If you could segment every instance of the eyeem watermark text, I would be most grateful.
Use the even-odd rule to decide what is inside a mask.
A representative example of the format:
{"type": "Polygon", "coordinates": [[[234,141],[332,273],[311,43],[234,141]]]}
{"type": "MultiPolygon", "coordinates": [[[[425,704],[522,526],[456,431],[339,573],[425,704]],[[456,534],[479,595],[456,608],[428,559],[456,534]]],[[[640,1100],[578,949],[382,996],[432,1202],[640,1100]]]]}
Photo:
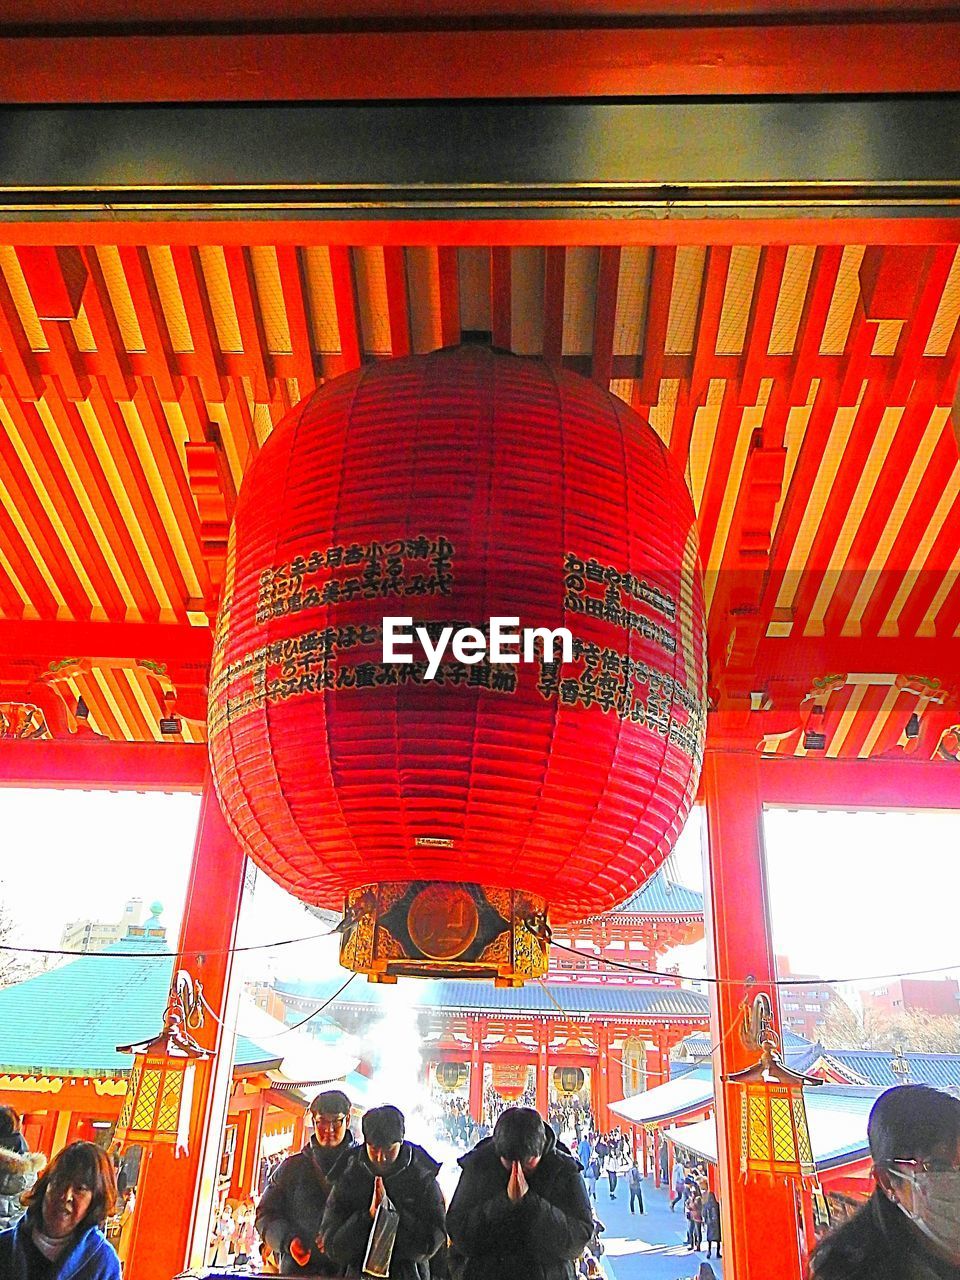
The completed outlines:
{"type": "Polygon", "coordinates": [[[489,621],[489,635],[479,628],[444,626],[432,637],[428,628],[421,626],[414,627],[412,617],[390,616],[383,618],[382,656],[385,663],[412,663],[414,659],[411,649],[414,640],[418,641],[427,659],[426,680],[434,679],[448,646],[457,661],[470,665],[487,660],[491,663],[530,663],[538,661],[537,640],[543,661],[571,663],[573,659],[573,636],[568,628],[519,628],[519,617],[494,616],[489,621]],[[555,655],[558,640],[560,645],[560,658],[555,655]]]}

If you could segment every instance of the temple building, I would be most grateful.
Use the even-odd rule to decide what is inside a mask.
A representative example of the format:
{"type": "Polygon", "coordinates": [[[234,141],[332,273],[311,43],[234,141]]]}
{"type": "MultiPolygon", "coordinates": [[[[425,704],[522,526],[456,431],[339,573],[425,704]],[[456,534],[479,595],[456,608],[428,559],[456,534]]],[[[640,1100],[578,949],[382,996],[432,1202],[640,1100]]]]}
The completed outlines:
{"type": "MultiPolygon", "coordinates": [[[[547,980],[518,989],[502,989],[485,982],[439,980],[423,982],[411,990],[425,1079],[466,1100],[474,1120],[490,1120],[490,1091],[510,1100],[524,1095],[545,1114],[551,1105],[579,1101],[600,1131],[619,1123],[609,1105],[667,1080],[672,1049],[693,1032],[707,1029],[708,999],[658,963],[668,950],[703,938],[703,896],[660,872],[616,911],[555,934],[547,980]]],[[[348,1030],[362,1036],[392,999],[391,988],[355,982],[326,1012],[348,1030]]],[[[294,1022],[331,996],[337,984],[281,981],[273,987],[294,1022]]]]}

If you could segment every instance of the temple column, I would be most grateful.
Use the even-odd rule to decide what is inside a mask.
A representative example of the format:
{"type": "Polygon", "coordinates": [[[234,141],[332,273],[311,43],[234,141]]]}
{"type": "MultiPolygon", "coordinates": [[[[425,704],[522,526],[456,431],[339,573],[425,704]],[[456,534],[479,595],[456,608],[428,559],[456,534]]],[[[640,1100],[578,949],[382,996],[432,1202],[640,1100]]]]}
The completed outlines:
{"type": "Polygon", "coordinates": [[[760,1053],[743,1045],[739,1031],[742,1003],[762,992],[769,994],[778,1031],[779,1017],[765,875],[759,763],[755,749],[708,750],[705,758],[703,784],[707,818],[707,843],[704,881],[709,974],[720,981],[711,983],[711,1039],[718,1048],[713,1055],[725,1280],[799,1280],[802,1273],[793,1189],[788,1184],[754,1180],[747,1186],[740,1176],[740,1096],[738,1086],[727,1083],[729,1075],[757,1061],[760,1053]],[[748,992],[744,979],[753,978],[748,992]]]}
{"type": "Polygon", "coordinates": [[[610,1096],[609,1087],[610,1051],[610,1033],[608,1027],[602,1024],[597,1027],[598,1065],[597,1097],[595,1119],[598,1131],[607,1132],[611,1126],[611,1117],[608,1110],[610,1096]]]}
{"type": "Polygon", "coordinates": [[[538,1041],[537,1046],[536,1081],[536,1109],[542,1117],[546,1118],[548,1114],[549,1098],[549,1045],[551,1034],[549,1027],[539,1022],[537,1028],[538,1041]]]}
{"type": "Polygon", "coordinates": [[[469,1022],[471,1038],[469,1087],[469,1107],[471,1116],[478,1124],[482,1122],[483,1094],[483,1075],[482,1046],[483,1034],[479,1017],[470,1017],[469,1022]]]}
{"type": "MultiPolygon", "coordinates": [[[[125,1272],[136,1280],[167,1280],[187,1267],[203,1265],[231,1082],[234,1039],[227,1010],[227,997],[246,858],[226,825],[209,778],[204,787],[194,855],[173,971],[183,968],[202,983],[204,997],[211,1010],[195,1038],[215,1056],[199,1066],[195,1082],[188,1154],[175,1159],[172,1144],[146,1148],[141,1166],[131,1251],[125,1272]]],[[[162,1024],[163,1010],[157,1009],[157,1031],[162,1024]]]]}
{"type": "Polygon", "coordinates": [[[661,1138],[659,1128],[655,1128],[653,1132],[653,1174],[655,1187],[659,1188],[661,1184],[661,1165],[660,1154],[661,1138]]]}

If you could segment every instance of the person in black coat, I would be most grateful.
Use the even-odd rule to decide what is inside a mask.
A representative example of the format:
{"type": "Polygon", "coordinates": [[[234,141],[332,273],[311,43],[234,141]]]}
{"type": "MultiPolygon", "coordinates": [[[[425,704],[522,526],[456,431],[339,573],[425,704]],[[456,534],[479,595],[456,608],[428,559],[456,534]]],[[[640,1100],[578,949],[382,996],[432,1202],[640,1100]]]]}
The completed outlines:
{"type": "Polygon", "coordinates": [[[921,1084],[891,1087],[876,1100],[869,1116],[867,1130],[876,1188],[863,1206],[819,1241],[810,1259],[811,1280],[960,1280],[960,1099],[921,1084]]]}
{"type": "Polygon", "coordinates": [[[447,1214],[447,1227],[453,1247],[453,1275],[462,1280],[574,1280],[576,1262],[590,1240],[594,1229],[593,1214],[577,1161],[558,1146],[554,1131],[546,1126],[537,1112],[529,1108],[510,1108],[502,1113],[492,1134],[458,1161],[463,1173],[447,1214]]]}
{"type": "Polygon", "coordinates": [[[429,1280],[429,1261],[446,1241],[444,1201],[436,1180],[440,1165],[421,1147],[404,1140],[404,1116],[397,1107],[385,1106],[369,1110],[362,1119],[364,1145],[353,1152],[326,1205],[321,1231],[325,1251],[347,1277],[360,1277],[378,1206],[387,1197],[400,1217],[388,1272],[390,1280],[429,1280]]]}
{"type": "Polygon", "coordinates": [[[316,1244],[325,1208],[332,1188],[344,1169],[348,1156],[356,1145],[348,1129],[350,1101],[342,1091],[330,1090],[315,1096],[310,1106],[315,1132],[303,1150],[285,1159],[268,1184],[258,1206],[255,1223],[256,1231],[279,1259],[280,1275],[338,1275],[338,1269],[316,1244]]]}

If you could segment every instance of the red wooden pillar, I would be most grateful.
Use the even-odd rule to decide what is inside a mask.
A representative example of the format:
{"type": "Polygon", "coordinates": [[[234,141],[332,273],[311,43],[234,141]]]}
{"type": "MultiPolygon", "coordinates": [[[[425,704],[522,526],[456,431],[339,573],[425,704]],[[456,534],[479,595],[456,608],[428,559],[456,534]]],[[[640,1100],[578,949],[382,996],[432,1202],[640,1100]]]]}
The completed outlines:
{"type": "Polygon", "coordinates": [[[607,1132],[611,1127],[611,1116],[608,1110],[610,1084],[609,1080],[610,1062],[610,1032],[607,1026],[600,1024],[597,1029],[598,1059],[598,1076],[595,1114],[598,1131],[607,1132]]]}
{"type": "Polygon", "coordinates": [[[551,1033],[549,1028],[541,1022],[537,1026],[538,1045],[537,1049],[536,1084],[536,1109],[542,1117],[547,1118],[549,1105],[549,1061],[548,1056],[551,1033]]]}
{"type": "Polygon", "coordinates": [[[793,1189],[788,1184],[756,1180],[746,1185],[740,1177],[740,1097],[738,1087],[727,1083],[728,1076],[758,1060],[758,1051],[744,1047],[738,1029],[743,1001],[763,991],[770,996],[778,1031],[779,1018],[765,876],[763,835],[758,760],[755,750],[708,750],[705,761],[703,787],[707,811],[708,856],[704,879],[707,892],[706,926],[710,975],[720,980],[711,984],[711,1034],[715,1045],[714,1068],[723,1241],[725,1245],[724,1271],[726,1280],[799,1280],[801,1273],[797,1220],[793,1189]],[[754,979],[749,996],[743,980],[749,975],[754,979]]]}
{"type": "Polygon", "coordinates": [[[483,1100],[483,1069],[482,1050],[483,1032],[479,1018],[469,1018],[471,1036],[470,1068],[469,1087],[469,1107],[471,1116],[478,1124],[482,1122],[483,1100]]]}
{"type": "MultiPolygon", "coordinates": [[[[222,1026],[243,882],[245,858],[226,825],[209,779],[205,786],[174,971],[182,967],[203,984],[204,997],[217,1018],[209,1016],[195,1038],[216,1054],[212,1061],[201,1066],[196,1076],[188,1155],[175,1159],[171,1146],[155,1146],[146,1150],[139,1179],[133,1240],[126,1273],[136,1280],[169,1280],[189,1263],[194,1242],[207,1234],[226,1104],[222,1077],[230,1078],[233,1038],[222,1026]]],[[[158,1030],[164,1013],[158,1009],[158,1030]]]]}
{"type": "Polygon", "coordinates": [[[659,1188],[661,1184],[661,1163],[660,1154],[661,1138],[659,1128],[655,1128],[653,1132],[653,1174],[655,1187],[659,1188]]]}

